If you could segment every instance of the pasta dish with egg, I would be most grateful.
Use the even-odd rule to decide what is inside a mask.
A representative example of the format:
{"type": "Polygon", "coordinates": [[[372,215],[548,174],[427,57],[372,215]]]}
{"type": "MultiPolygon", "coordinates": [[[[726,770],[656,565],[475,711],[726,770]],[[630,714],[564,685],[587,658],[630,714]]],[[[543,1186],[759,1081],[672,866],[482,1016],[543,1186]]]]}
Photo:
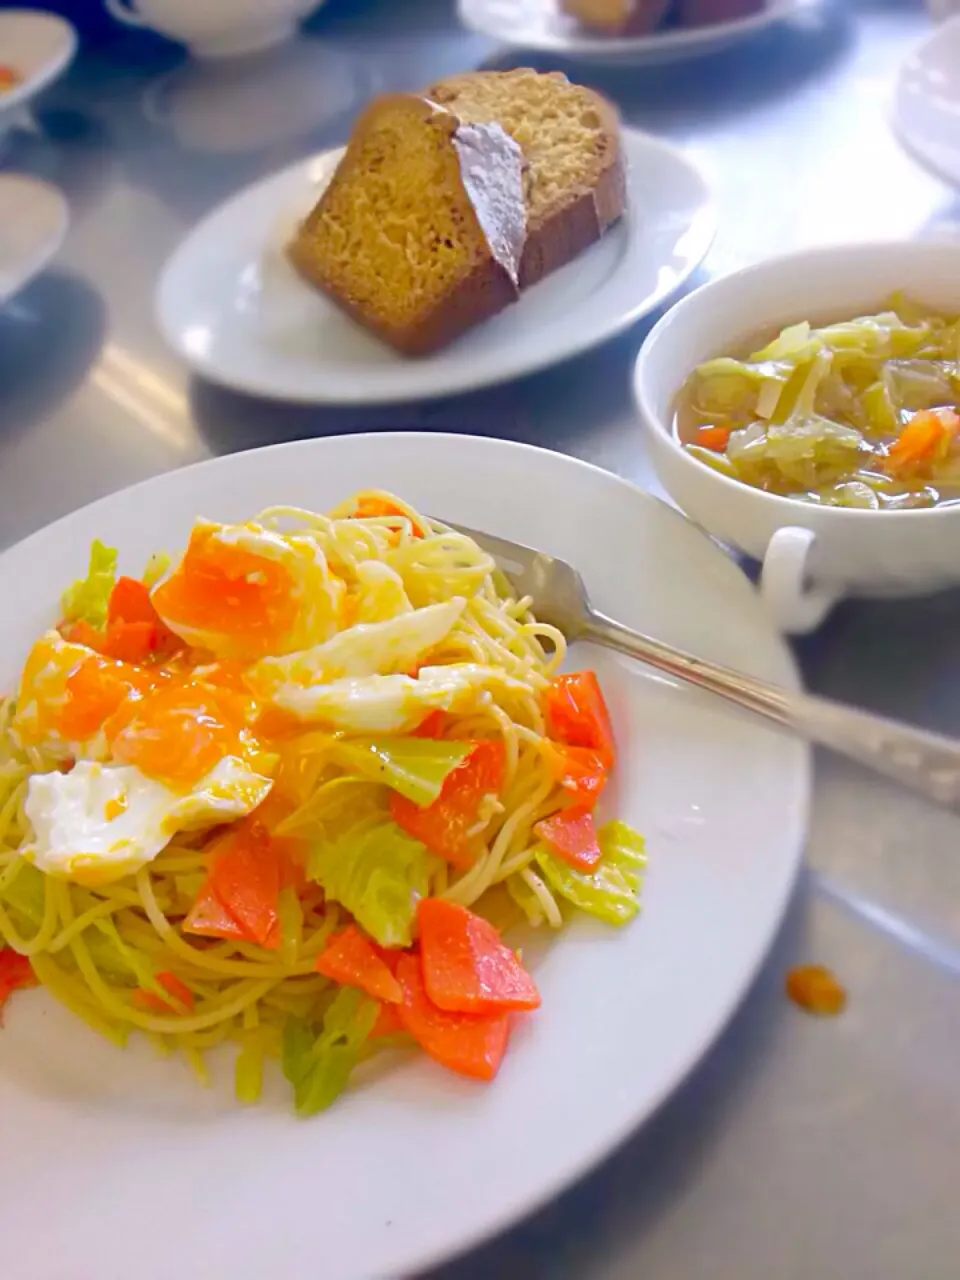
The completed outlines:
{"type": "Polygon", "coordinates": [[[537,621],[481,547],[383,492],[366,490],[326,515],[280,506],[238,525],[198,521],[178,562],[155,556],[141,578],[117,575],[117,552],[94,542],[87,576],[64,593],[59,624],[34,641],[14,690],[0,707],[0,1003],[16,989],[39,983],[91,1027],[121,1046],[134,1030],[186,1056],[205,1081],[207,1050],[233,1044],[237,1099],[256,1101],[266,1060],[279,1059],[302,1115],[330,1105],[359,1061],[400,1044],[415,1044],[443,1066],[481,1080],[497,1073],[513,1020],[540,1006],[538,987],[500,933],[516,923],[557,928],[577,908],[619,925],[635,915],[644,860],[642,839],[619,820],[598,825],[594,811],[616,761],[611,719],[593,672],[560,672],[566,648],[561,633],[537,621]]]}

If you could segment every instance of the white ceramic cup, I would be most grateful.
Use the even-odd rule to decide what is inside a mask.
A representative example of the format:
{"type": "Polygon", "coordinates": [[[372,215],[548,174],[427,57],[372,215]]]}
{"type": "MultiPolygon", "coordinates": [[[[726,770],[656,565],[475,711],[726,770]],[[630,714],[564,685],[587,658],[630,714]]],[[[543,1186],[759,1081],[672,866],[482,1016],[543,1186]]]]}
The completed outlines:
{"type": "Polygon", "coordinates": [[[787,325],[804,319],[821,323],[874,312],[898,289],[934,309],[960,315],[960,243],[897,242],[816,249],[774,259],[713,281],[682,300],[655,326],[641,350],[634,372],[635,398],[658,477],[678,506],[712,536],[762,562],[761,591],[776,623],[787,632],[804,632],[816,627],[843,596],[912,596],[960,584],[960,504],[928,509],[886,511],[818,506],[764,492],[720,474],[685,451],[671,431],[676,394],[691,371],[707,358],[738,352],[787,325]]]}
{"type": "Polygon", "coordinates": [[[198,57],[220,58],[252,53],[284,41],[293,34],[299,21],[319,7],[324,0],[106,0],[106,7],[114,18],[129,25],[147,27],[184,44],[198,57]]]}

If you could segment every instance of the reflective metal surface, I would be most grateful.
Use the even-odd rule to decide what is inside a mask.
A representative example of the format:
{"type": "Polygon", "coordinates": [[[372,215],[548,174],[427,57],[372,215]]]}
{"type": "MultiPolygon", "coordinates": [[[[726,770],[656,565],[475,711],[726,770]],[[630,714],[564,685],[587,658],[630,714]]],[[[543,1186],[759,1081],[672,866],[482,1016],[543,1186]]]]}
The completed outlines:
{"type": "MultiPolygon", "coordinates": [[[[819,766],[806,876],[765,972],[715,1051],[654,1121],[593,1177],[505,1238],[435,1274],[434,1280],[547,1277],[701,1280],[950,1280],[958,1274],[960,1226],[954,1195],[960,1168],[960,1083],[957,1002],[960,973],[960,820],[832,758],[819,766]],[[815,1022],[788,1005],[781,992],[785,969],[806,960],[831,965],[850,990],[850,1009],[836,1022],[815,1022]]],[[[1,158],[6,168],[47,177],[69,196],[73,222],[57,264],[0,313],[0,547],[111,489],[209,455],[299,436],[412,425],[500,435],[565,450],[655,488],[629,403],[629,372],[647,325],[561,369],[469,398],[391,411],[312,410],[258,402],[191,380],[158,337],[151,311],[158,269],[188,227],[242,184],[342,139],[353,111],[377,88],[410,88],[475,65],[509,66],[529,59],[458,30],[451,0],[330,0],[297,43],[250,61],[202,67],[158,39],[124,32],[98,39],[39,107],[37,132],[17,135],[1,158]]],[[[629,123],[663,134],[694,154],[716,188],[722,227],[700,279],[786,248],[853,238],[960,235],[960,198],[925,175],[899,150],[885,123],[886,101],[897,62],[928,27],[920,1],[839,3],[711,59],[651,70],[570,69],[615,96],[629,123]]],[[[923,601],[844,606],[800,651],[810,688],[939,731],[960,733],[960,593],[923,601]]]]}

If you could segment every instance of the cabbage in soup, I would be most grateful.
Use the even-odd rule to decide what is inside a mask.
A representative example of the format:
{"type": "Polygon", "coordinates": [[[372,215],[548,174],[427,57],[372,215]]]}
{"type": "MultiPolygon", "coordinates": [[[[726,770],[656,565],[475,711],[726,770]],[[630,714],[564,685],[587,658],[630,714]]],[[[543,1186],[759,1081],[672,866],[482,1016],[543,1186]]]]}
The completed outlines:
{"type": "Polygon", "coordinates": [[[898,294],[881,313],[814,328],[806,321],[790,326],[762,348],[740,357],[722,356],[700,365],[685,382],[676,401],[674,430],[687,452],[725,475],[770,492],[813,503],[872,509],[928,507],[960,500],[960,318],[931,313],[898,294]]]}

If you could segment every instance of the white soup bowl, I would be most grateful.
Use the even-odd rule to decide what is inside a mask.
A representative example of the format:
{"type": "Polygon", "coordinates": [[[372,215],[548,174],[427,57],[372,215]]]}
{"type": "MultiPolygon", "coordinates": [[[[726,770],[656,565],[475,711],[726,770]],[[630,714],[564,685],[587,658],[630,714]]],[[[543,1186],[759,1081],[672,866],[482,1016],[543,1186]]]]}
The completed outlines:
{"type": "Polygon", "coordinates": [[[106,8],[115,19],[128,25],[150,28],[171,39],[186,44],[196,57],[214,59],[246,55],[278,44],[293,36],[299,22],[321,6],[324,0],[106,0],[106,8]]]}
{"type": "Polygon", "coordinates": [[[768,493],[722,475],[684,450],[672,432],[675,398],[688,375],[703,361],[723,354],[737,354],[795,322],[823,323],[877,312],[896,290],[933,309],[960,315],[960,243],[897,242],[813,249],[775,258],[708,283],[675,305],[652,330],[639,354],[634,373],[634,394],[658,478],[677,505],[710,535],[762,563],[761,591],[778,626],[788,632],[812,631],[843,596],[908,597],[960,585],[960,503],[932,508],[886,511],[820,506],[768,493]]]}

